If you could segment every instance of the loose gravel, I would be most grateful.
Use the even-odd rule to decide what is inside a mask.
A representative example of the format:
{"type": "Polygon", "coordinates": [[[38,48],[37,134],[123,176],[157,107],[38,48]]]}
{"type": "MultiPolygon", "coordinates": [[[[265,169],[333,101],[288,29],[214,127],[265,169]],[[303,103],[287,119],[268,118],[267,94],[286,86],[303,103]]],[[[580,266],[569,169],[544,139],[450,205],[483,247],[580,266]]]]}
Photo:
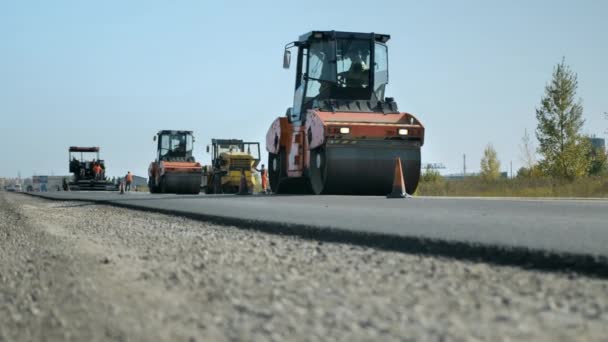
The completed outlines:
{"type": "Polygon", "coordinates": [[[407,341],[533,340],[562,341],[608,340],[608,281],[571,274],[546,273],[448,259],[391,252],[344,244],[322,243],[290,236],[275,235],[170,216],[84,203],[47,201],[22,195],[0,192],[0,341],[30,340],[129,341],[407,341]]]}

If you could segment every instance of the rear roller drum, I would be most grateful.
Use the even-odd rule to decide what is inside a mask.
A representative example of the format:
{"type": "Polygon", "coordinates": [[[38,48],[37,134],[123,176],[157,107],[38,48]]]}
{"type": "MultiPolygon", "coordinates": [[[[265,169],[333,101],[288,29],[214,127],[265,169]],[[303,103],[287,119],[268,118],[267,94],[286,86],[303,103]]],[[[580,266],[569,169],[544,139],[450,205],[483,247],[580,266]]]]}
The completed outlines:
{"type": "Polygon", "coordinates": [[[165,187],[163,192],[167,193],[182,194],[196,194],[200,193],[200,187],[201,179],[196,175],[186,174],[188,175],[180,174],[171,174],[163,176],[163,183],[165,187]]]}
{"type": "Polygon", "coordinates": [[[394,175],[396,156],[401,159],[403,171],[407,192],[411,194],[416,190],[420,174],[420,147],[391,142],[382,142],[368,146],[334,145],[325,145],[311,151],[310,158],[309,175],[308,175],[313,193],[320,194],[386,195],[391,191],[394,175]]]}
{"type": "Polygon", "coordinates": [[[311,191],[309,179],[304,177],[292,178],[287,178],[286,165],[286,153],[284,149],[281,149],[278,155],[276,154],[269,154],[269,181],[271,189],[274,193],[289,194],[310,194],[311,191]]]}
{"type": "Polygon", "coordinates": [[[162,176],[160,182],[159,186],[160,190],[160,193],[168,193],[168,188],[166,178],[165,176],[162,176]]]}
{"type": "Polygon", "coordinates": [[[268,169],[269,183],[271,190],[276,193],[280,192],[279,188],[281,179],[286,177],[286,173],[283,166],[284,157],[285,153],[282,148],[278,154],[269,153],[268,165],[268,169]]]}
{"type": "Polygon", "coordinates": [[[325,186],[326,178],[326,156],[325,149],[323,146],[318,148],[311,151],[310,158],[311,165],[310,170],[310,183],[313,193],[317,195],[322,194],[325,186]]]}

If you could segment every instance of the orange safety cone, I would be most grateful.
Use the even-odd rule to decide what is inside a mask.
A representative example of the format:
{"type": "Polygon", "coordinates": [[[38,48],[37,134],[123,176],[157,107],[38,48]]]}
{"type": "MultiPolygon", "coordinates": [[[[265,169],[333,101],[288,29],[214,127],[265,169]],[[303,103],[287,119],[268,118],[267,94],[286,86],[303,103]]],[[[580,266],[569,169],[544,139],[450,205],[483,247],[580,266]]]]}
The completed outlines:
{"type": "Polygon", "coordinates": [[[237,195],[247,195],[251,194],[249,192],[246,178],[245,173],[243,170],[241,173],[241,177],[239,186],[239,190],[237,193],[237,195]]]}
{"type": "Polygon", "coordinates": [[[402,169],[401,161],[399,157],[395,157],[395,164],[394,179],[391,193],[387,195],[387,198],[410,198],[411,196],[406,193],[405,181],[402,169]]]}

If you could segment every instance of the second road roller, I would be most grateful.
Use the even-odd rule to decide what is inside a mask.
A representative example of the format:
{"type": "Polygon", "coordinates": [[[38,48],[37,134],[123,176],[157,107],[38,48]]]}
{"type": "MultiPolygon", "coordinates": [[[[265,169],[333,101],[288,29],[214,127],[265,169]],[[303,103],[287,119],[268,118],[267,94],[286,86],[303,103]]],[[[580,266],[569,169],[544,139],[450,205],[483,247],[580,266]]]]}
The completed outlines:
{"type": "Polygon", "coordinates": [[[410,113],[400,112],[394,99],[384,95],[389,78],[387,41],[391,38],[388,34],[326,31],[313,31],[300,36],[299,40],[286,45],[283,61],[284,68],[289,69],[291,62],[291,51],[296,50],[296,74],[293,106],[287,109],[286,115],[275,120],[267,133],[266,143],[269,154],[268,169],[271,189],[277,193],[348,194],[366,195],[385,195],[391,191],[396,157],[400,157],[407,193],[414,193],[418,185],[421,169],[421,148],[424,142],[424,127],[417,117],[410,113]]]}
{"type": "Polygon", "coordinates": [[[163,130],[158,132],[154,139],[157,143],[157,159],[151,163],[148,170],[149,175],[148,186],[151,193],[166,193],[189,194],[196,194],[200,193],[200,187],[202,179],[202,165],[196,161],[192,154],[194,140],[192,131],[174,130],[163,130]]]}

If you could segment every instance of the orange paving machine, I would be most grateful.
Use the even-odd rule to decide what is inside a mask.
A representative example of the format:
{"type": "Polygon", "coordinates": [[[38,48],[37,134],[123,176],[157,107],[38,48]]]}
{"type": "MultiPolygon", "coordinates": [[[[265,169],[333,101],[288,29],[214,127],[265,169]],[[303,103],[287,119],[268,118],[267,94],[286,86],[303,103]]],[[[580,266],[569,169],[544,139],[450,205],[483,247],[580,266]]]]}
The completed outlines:
{"type": "Polygon", "coordinates": [[[279,193],[385,195],[391,191],[396,158],[401,159],[403,174],[406,181],[407,193],[414,193],[418,184],[421,168],[421,147],[424,142],[424,127],[415,115],[399,111],[393,98],[385,97],[385,88],[388,82],[388,49],[386,44],[391,36],[385,34],[324,31],[313,31],[304,35],[297,41],[287,44],[284,56],[284,68],[289,68],[291,61],[291,48],[297,49],[295,92],[293,106],[287,109],[286,115],[275,120],[267,133],[266,142],[269,158],[268,164],[270,185],[273,191],[279,193]]]}

